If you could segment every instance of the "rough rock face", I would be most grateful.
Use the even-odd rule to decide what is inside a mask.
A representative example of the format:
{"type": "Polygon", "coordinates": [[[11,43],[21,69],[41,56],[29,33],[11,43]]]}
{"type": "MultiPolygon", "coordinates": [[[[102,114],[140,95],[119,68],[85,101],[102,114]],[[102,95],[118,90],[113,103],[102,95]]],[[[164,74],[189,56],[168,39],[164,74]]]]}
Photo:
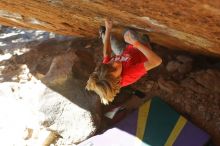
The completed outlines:
{"type": "Polygon", "coordinates": [[[97,36],[97,31],[100,25],[103,24],[103,20],[106,16],[112,18],[118,28],[129,27],[139,30],[144,33],[148,33],[151,37],[153,41],[171,48],[179,48],[194,52],[199,52],[207,54],[215,54],[219,56],[220,52],[219,50],[220,44],[220,0],[207,0],[197,1],[193,0],[177,1],[170,1],[159,0],[155,1],[149,0],[140,0],[136,1],[124,0],[119,1],[113,0],[104,1],[102,0],[54,0],[50,1],[40,0],[1,0],[0,5],[1,9],[0,14],[0,23],[6,25],[30,28],[41,29],[62,34],[84,36],[97,36]]]}

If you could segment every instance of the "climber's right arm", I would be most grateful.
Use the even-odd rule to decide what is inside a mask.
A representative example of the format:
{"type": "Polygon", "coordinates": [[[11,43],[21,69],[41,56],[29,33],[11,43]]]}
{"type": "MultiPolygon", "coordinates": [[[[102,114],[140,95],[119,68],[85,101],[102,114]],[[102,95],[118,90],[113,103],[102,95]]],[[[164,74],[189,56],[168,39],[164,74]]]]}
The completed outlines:
{"type": "Polygon", "coordinates": [[[104,58],[108,56],[110,57],[112,52],[110,40],[110,36],[112,27],[112,21],[107,19],[105,21],[105,26],[106,28],[104,41],[103,56],[104,58]]]}

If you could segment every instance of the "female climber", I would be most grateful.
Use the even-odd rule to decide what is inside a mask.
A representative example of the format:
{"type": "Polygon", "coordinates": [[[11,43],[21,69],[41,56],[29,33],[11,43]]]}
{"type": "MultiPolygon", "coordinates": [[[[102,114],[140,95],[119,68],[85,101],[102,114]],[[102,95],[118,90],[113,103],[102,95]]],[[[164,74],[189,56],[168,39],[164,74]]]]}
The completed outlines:
{"type": "MultiPolygon", "coordinates": [[[[98,64],[94,72],[90,76],[87,82],[86,89],[96,92],[100,97],[102,103],[107,104],[113,101],[115,96],[119,92],[122,87],[130,85],[138,80],[150,70],[158,66],[162,63],[162,59],[155,53],[151,50],[149,40],[148,38],[147,45],[144,45],[140,40],[134,31],[128,29],[124,34],[124,41],[129,44],[125,47],[124,47],[118,43],[116,39],[111,35],[112,25],[112,21],[108,20],[105,20],[105,31],[101,30],[101,34],[103,41],[104,45],[103,52],[103,59],[102,63],[98,64]]],[[[149,36],[144,36],[147,37],[149,36]]]]}

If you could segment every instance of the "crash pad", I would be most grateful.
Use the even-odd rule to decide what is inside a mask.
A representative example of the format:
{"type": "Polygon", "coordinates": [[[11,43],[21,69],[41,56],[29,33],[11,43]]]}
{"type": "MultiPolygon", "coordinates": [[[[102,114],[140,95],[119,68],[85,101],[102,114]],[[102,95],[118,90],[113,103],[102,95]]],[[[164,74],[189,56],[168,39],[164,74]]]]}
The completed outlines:
{"type": "Polygon", "coordinates": [[[112,128],[106,131],[102,134],[93,137],[78,145],[81,146],[104,146],[102,145],[111,146],[171,146],[203,146],[207,144],[210,138],[210,137],[207,133],[185,118],[178,113],[167,104],[158,97],[155,97],[145,103],[138,109],[132,113],[124,119],[118,123],[112,128]]]}

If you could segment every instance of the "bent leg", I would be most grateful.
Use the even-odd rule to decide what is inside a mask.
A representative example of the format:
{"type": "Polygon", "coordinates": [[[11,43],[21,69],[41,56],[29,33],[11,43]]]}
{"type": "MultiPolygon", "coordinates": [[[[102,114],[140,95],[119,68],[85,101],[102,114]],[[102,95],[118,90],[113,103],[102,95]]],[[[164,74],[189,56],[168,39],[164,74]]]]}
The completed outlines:
{"type": "Polygon", "coordinates": [[[141,35],[141,34],[134,31],[135,30],[127,29],[124,34],[127,32],[129,32],[131,39],[136,40],[140,42],[144,45],[151,49],[152,49],[150,44],[150,40],[148,35],[144,34],[141,35]]]}
{"type": "Polygon", "coordinates": [[[124,50],[126,45],[124,41],[122,41],[118,40],[115,36],[114,38],[114,35],[111,35],[111,40],[110,38],[112,50],[115,55],[121,55],[122,54],[124,50]]]}

